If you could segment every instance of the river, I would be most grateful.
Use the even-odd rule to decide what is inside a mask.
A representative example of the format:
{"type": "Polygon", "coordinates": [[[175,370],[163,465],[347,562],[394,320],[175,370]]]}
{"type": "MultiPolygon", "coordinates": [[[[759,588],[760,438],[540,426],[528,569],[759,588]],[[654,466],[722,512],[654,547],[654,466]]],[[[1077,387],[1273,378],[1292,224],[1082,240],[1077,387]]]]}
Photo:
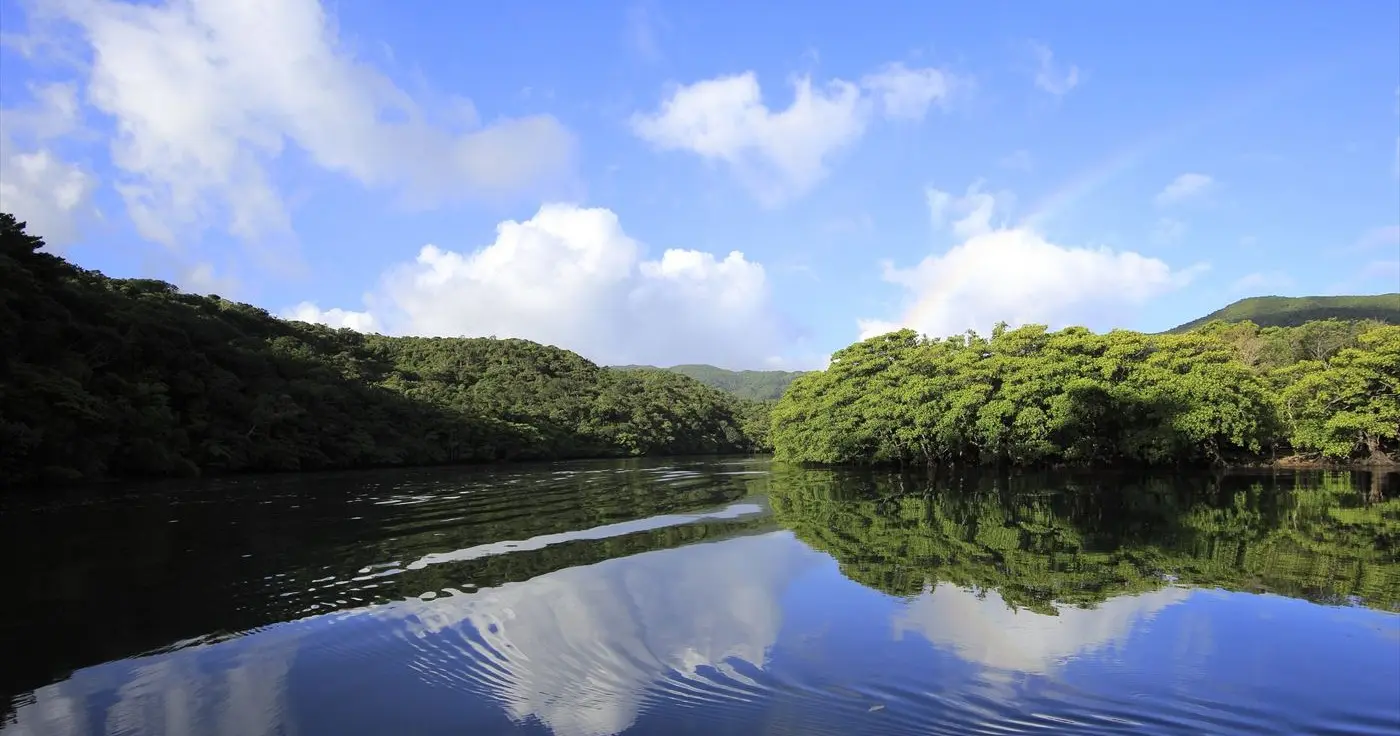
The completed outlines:
{"type": "Polygon", "coordinates": [[[762,458],[622,461],[234,478],[0,497],[0,551],[7,561],[0,621],[0,735],[88,734],[295,735],[536,733],[569,736],[628,734],[1400,733],[1400,477],[1359,473],[1248,473],[1162,477],[1093,473],[943,477],[774,467],[762,458]]]}

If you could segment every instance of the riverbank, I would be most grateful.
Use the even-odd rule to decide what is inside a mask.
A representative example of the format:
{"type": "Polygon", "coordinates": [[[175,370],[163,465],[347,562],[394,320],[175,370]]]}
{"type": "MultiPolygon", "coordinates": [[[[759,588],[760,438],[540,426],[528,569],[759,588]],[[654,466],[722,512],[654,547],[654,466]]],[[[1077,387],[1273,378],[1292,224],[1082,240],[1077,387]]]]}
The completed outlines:
{"type": "Polygon", "coordinates": [[[1388,457],[1363,460],[1336,461],[1316,456],[1292,455],[1269,461],[1263,466],[1291,470],[1363,470],[1393,472],[1400,472],[1400,462],[1388,457]]]}

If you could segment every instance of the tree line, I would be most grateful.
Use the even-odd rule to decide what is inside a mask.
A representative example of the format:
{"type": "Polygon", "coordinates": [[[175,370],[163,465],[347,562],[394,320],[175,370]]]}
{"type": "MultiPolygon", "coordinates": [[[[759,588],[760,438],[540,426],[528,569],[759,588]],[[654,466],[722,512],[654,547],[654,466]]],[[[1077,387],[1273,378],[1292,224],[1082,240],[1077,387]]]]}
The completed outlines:
{"type": "Polygon", "coordinates": [[[1010,330],[1002,323],[986,338],[974,332],[948,338],[927,338],[907,329],[867,339],[835,353],[827,370],[798,377],[772,411],[771,439],[777,459],[812,464],[944,464],[1026,466],[1257,462],[1298,453],[1333,460],[1391,464],[1400,450],[1400,327],[1371,321],[1321,320],[1294,327],[1260,327],[1248,322],[1229,324],[1216,321],[1184,334],[1150,335],[1121,329],[1099,335],[1079,326],[1053,331],[1037,324],[1010,330]]]}
{"type": "Polygon", "coordinates": [[[765,449],[768,405],[738,399],[682,375],[658,370],[617,371],[603,368],[569,351],[515,339],[389,337],[278,319],[261,309],[221,298],[182,293],[170,283],[145,279],[116,279],[77,267],[52,254],[11,215],[0,213],[0,421],[0,487],[127,477],[173,477],[234,472],[310,470],[562,458],[729,453],[765,449]]]}

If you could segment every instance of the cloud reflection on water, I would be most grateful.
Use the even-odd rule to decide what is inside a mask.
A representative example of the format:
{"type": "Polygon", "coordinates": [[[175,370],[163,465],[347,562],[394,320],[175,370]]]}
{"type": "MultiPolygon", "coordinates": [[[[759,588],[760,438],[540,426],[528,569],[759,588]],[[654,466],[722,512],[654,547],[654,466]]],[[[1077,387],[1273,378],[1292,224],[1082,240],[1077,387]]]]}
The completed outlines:
{"type": "Polygon", "coordinates": [[[1187,588],[1169,587],[1142,594],[1116,597],[1088,609],[1057,605],[1058,615],[1048,615],[1009,607],[996,590],[977,592],[943,583],[914,598],[893,620],[896,637],[915,632],[935,645],[953,651],[960,659],[993,668],[1033,674],[1049,674],[1058,663],[1102,649],[1124,645],[1134,628],[1146,623],[1164,608],[1183,601],[1191,594],[1187,588]]]}

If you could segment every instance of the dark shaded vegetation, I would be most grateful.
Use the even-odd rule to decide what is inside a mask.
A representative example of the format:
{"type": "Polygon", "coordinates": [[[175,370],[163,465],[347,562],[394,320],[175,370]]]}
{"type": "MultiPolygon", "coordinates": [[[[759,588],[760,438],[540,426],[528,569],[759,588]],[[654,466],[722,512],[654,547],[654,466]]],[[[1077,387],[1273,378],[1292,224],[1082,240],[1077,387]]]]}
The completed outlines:
{"type": "MultiPolygon", "coordinates": [[[[703,364],[686,364],[660,369],[693,378],[708,386],[733,394],[741,398],[756,401],[770,401],[778,399],[793,380],[802,375],[804,371],[762,371],[748,370],[734,371],[703,364]]],[[[653,369],[649,366],[627,365],[614,367],[619,370],[640,370],[653,369]]]]}
{"type": "Polygon", "coordinates": [[[159,280],[109,278],[54,257],[10,215],[0,214],[0,347],[0,487],[121,477],[162,477],[250,471],[290,471],[560,458],[727,453],[763,449],[744,430],[766,427],[765,410],[683,376],[659,370],[611,371],[564,350],[522,340],[388,337],[277,319],[263,310],[214,296],[188,295],[159,280]]]}
{"type": "Polygon", "coordinates": [[[927,338],[906,329],[865,340],[835,353],[828,369],[797,378],[773,410],[771,437],[777,459],[814,464],[946,464],[1039,467],[1067,465],[1177,465],[1258,462],[1299,453],[1320,459],[1390,465],[1400,453],[1400,326],[1326,319],[1291,328],[1261,328],[1251,323],[1212,322],[1185,334],[1150,335],[1121,330],[1099,335],[1078,327],[1052,332],[1035,325],[1010,330],[1000,325],[989,338],[970,333],[945,339],[927,338]]]}
{"type": "Polygon", "coordinates": [[[1309,322],[1321,320],[1339,320],[1348,321],[1371,320],[1400,325],[1400,292],[1375,295],[1326,296],[1300,297],[1265,296],[1242,299],[1212,313],[1172,329],[1171,333],[1187,332],[1214,321],[1235,322],[1249,321],[1262,327],[1297,327],[1309,322]]]}
{"type": "Polygon", "coordinates": [[[1400,474],[1315,472],[1279,477],[1261,474],[1169,479],[1095,475],[963,476],[939,478],[928,475],[819,471],[789,468],[775,471],[770,499],[778,520],[806,543],[833,556],[850,579],[894,595],[911,596],[939,583],[997,592],[1008,605],[1054,615],[1057,605],[1089,607],[1115,596],[1156,590],[1172,583],[1280,594],[1326,604],[1346,604],[1357,598],[1369,607],[1400,612],[1400,474]]]}

